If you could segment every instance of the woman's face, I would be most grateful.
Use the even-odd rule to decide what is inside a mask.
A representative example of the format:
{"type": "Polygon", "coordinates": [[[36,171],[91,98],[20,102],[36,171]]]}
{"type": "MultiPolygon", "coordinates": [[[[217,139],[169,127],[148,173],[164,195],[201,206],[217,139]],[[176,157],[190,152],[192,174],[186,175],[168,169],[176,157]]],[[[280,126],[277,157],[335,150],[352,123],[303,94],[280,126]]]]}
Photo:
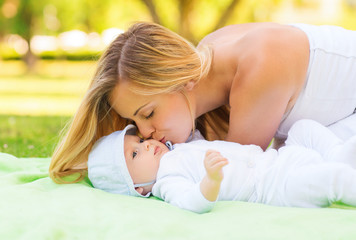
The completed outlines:
{"type": "Polygon", "coordinates": [[[136,124],[140,132],[144,138],[152,138],[164,143],[169,140],[173,143],[181,143],[186,141],[192,130],[192,117],[190,112],[188,103],[185,97],[182,93],[165,94],[161,94],[150,96],[145,96],[134,93],[128,89],[130,83],[124,82],[118,84],[111,93],[109,102],[114,109],[121,117],[133,120],[136,124]]]}

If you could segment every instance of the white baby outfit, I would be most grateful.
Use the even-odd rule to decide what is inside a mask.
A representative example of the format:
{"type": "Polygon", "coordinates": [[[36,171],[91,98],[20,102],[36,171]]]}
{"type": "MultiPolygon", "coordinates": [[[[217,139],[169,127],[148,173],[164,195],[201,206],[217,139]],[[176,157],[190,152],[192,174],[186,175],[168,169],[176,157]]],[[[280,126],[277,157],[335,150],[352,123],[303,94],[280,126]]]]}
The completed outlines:
{"type": "Polygon", "coordinates": [[[356,116],[355,112],[356,106],[356,31],[346,30],[340,27],[334,26],[316,26],[304,24],[293,24],[293,26],[302,30],[307,36],[309,40],[310,50],[310,54],[308,70],[305,85],[298,98],[293,108],[287,113],[284,116],[275,137],[285,139],[289,130],[295,121],[301,119],[313,119],[326,126],[336,123],[336,126],[329,128],[336,134],[344,139],[356,134],[356,116]],[[339,126],[337,122],[352,115],[352,121],[345,121],[339,126]]]}
{"type": "Polygon", "coordinates": [[[152,190],[152,194],[178,207],[200,213],[210,211],[215,203],[205,199],[200,190],[200,183],[206,172],[203,164],[203,160],[208,149],[213,149],[218,151],[229,160],[229,164],[223,168],[224,176],[219,193],[218,200],[223,201],[233,200],[255,202],[281,206],[310,207],[319,207],[328,206],[331,202],[342,201],[347,204],[356,205],[356,171],[349,164],[356,166],[356,138],[354,137],[350,140],[352,146],[343,149],[342,141],[320,124],[310,120],[301,120],[292,127],[285,146],[278,150],[270,149],[264,153],[260,147],[253,145],[241,145],[236,143],[221,141],[210,141],[201,140],[174,145],[174,150],[164,155],[161,160],[156,182],[152,190]],[[320,155],[317,151],[321,151],[320,155]]]}

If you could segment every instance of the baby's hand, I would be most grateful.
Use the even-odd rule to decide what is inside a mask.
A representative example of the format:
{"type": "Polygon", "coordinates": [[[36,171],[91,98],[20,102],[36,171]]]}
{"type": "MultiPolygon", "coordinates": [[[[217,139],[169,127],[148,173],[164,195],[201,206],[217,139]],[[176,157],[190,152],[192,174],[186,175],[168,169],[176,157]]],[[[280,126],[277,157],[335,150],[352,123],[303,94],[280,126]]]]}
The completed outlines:
{"type": "Polygon", "coordinates": [[[228,160],[222,156],[219,152],[212,150],[208,150],[206,153],[204,161],[204,165],[207,173],[207,177],[214,181],[221,182],[223,178],[223,173],[222,168],[226,165],[228,164],[228,160]]]}

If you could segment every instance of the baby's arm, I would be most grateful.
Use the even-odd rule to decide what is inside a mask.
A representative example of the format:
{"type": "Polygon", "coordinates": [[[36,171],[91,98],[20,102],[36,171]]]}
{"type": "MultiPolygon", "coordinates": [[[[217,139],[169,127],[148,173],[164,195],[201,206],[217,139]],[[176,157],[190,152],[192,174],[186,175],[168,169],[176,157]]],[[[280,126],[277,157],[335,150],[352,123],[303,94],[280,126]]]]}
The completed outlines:
{"type": "Polygon", "coordinates": [[[228,164],[228,160],[222,156],[219,152],[212,150],[208,150],[206,153],[204,161],[204,165],[206,170],[206,174],[202,181],[201,180],[200,189],[203,195],[207,200],[211,201],[215,201],[217,198],[219,193],[221,182],[223,179],[223,173],[222,168],[226,165],[228,164]]]}
{"type": "Polygon", "coordinates": [[[186,171],[182,171],[181,161],[187,160],[178,153],[170,155],[170,161],[165,161],[161,162],[157,180],[152,190],[153,195],[171,204],[187,210],[199,213],[205,213],[210,211],[214,207],[219,191],[221,182],[223,178],[222,167],[227,164],[227,159],[222,158],[220,154],[214,151],[208,151],[204,160],[204,164],[206,169],[206,176],[201,181],[197,181],[190,175],[191,173],[186,171]],[[217,160],[222,163],[214,164],[217,160]]]}

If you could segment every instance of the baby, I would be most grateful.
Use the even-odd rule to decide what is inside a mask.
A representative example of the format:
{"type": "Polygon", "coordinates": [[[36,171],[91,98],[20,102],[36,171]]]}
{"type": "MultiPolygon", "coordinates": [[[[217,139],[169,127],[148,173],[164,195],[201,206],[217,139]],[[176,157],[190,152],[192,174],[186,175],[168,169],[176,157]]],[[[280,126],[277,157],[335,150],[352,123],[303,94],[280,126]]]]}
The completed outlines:
{"type": "Polygon", "coordinates": [[[270,149],[264,152],[260,147],[253,145],[242,145],[230,142],[198,140],[174,145],[172,151],[163,143],[152,139],[144,140],[135,135],[136,129],[134,125],[128,125],[124,130],[115,132],[100,139],[94,146],[89,156],[88,163],[88,176],[95,187],[113,193],[135,196],[147,197],[151,194],[181,208],[200,213],[208,212],[213,208],[216,201],[227,201],[232,200],[254,202],[279,206],[310,207],[324,207],[339,201],[356,207],[356,136],[343,143],[330,131],[318,123],[311,120],[299,120],[289,131],[286,145],[278,150],[270,149]]]}

